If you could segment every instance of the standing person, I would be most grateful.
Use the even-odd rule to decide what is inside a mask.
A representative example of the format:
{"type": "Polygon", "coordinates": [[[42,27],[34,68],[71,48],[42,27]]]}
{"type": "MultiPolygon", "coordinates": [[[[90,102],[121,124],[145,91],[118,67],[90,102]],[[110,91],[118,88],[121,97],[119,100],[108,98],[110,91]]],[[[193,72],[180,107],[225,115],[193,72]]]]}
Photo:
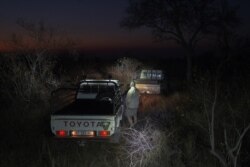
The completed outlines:
{"type": "Polygon", "coordinates": [[[133,80],[130,84],[130,88],[128,92],[127,91],[126,100],[126,110],[125,114],[128,119],[130,126],[131,128],[137,121],[137,112],[139,105],[139,91],[135,88],[135,84],[133,80]]]}

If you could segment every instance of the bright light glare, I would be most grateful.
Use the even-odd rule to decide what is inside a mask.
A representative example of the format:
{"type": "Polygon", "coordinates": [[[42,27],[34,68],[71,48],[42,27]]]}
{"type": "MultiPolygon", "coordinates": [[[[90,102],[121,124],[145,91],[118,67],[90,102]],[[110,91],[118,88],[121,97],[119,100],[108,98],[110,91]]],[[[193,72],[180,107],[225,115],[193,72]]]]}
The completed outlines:
{"type": "Polygon", "coordinates": [[[88,131],[87,130],[86,135],[90,136],[94,136],[94,131],[88,131]]]}
{"type": "Polygon", "coordinates": [[[71,135],[73,136],[77,136],[77,131],[71,131],[71,135]]]}

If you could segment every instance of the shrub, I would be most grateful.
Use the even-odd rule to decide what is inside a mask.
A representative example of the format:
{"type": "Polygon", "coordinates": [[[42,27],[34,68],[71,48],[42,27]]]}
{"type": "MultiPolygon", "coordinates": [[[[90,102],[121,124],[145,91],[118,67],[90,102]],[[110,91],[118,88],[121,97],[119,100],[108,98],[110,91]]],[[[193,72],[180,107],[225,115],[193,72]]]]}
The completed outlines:
{"type": "Polygon", "coordinates": [[[2,78],[1,85],[7,88],[1,90],[4,96],[13,101],[25,102],[26,104],[31,103],[37,100],[45,101],[48,100],[48,95],[49,97],[50,90],[58,86],[58,82],[55,78],[52,72],[53,70],[53,63],[43,55],[32,55],[33,61],[28,66],[26,59],[29,56],[6,55],[4,59],[5,59],[5,64],[2,64],[1,68],[2,74],[1,73],[2,78]]]}
{"type": "Polygon", "coordinates": [[[142,65],[142,63],[135,59],[131,58],[123,57],[125,58],[118,59],[115,65],[110,68],[106,71],[112,75],[112,77],[118,79],[121,83],[125,85],[126,86],[121,90],[126,91],[127,87],[132,80],[136,79],[138,70],[139,70],[142,65]]]}
{"type": "Polygon", "coordinates": [[[127,128],[123,129],[122,134],[122,138],[124,142],[120,147],[120,156],[126,167],[127,166],[134,167],[138,166],[142,167],[147,166],[157,167],[164,166],[183,166],[180,157],[180,153],[177,147],[173,146],[173,133],[165,129],[165,131],[161,130],[150,118],[147,118],[146,120],[139,123],[137,125],[135,128],[127,128]]]}

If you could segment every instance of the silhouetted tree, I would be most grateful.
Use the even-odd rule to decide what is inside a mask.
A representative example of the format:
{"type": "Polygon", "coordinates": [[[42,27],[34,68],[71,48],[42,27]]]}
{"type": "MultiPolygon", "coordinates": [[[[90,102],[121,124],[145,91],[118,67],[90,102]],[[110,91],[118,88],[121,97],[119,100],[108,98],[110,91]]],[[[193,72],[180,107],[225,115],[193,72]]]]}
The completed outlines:
{"type": "Polygon", "coordinates": [[[226,58],[229,57],[231,50],[234,46],[235,42],[237,38],[236,29],[240,24],[240,20],[238,16],[237,15],[237,9],[233,7],[230,6],[228,1],[226,0],[219,0],[218,9],[216,14],[217,18],[215,24],[214,31],[215,37],[216,35],[216,40],[220,49],[222,53],[226,58]]]}
{"type": "Polygon", "coordinates": [[[127,28],[132,29],[142,27],[144,26],[152,30],[153,36],[162,41],[169,40],[173,40],[184,48],[186,52],[187,67],[186,72],[187,81],[191,81],[192,75],[192,62],[191,58],[195,53],[195,48],[199,40],[203,39],[205,34],[212,32],[211,29],[213,27],[218,23],[218,5],[220,0],[130,0],[129,6],[127,10],[127,16],[122,21],[121,26],[127,28]]]}

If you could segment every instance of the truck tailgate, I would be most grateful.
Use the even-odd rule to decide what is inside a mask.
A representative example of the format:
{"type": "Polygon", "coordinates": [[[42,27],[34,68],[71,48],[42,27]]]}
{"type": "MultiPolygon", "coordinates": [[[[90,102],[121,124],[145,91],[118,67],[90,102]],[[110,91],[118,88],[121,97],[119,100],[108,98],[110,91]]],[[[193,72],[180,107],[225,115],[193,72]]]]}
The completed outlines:
{"type": "Polygon", "coordinates": [[[51,128],[52,132],[56,137],[71,138],[77,137],[86,138],[90,137],[93,138],[108,137],[113,135],[115,130],[115,116],[111,115],[105,116],[106,115],[100,116],[93,116],[65,115],[52,115],[51,118],[51,128]]]}

